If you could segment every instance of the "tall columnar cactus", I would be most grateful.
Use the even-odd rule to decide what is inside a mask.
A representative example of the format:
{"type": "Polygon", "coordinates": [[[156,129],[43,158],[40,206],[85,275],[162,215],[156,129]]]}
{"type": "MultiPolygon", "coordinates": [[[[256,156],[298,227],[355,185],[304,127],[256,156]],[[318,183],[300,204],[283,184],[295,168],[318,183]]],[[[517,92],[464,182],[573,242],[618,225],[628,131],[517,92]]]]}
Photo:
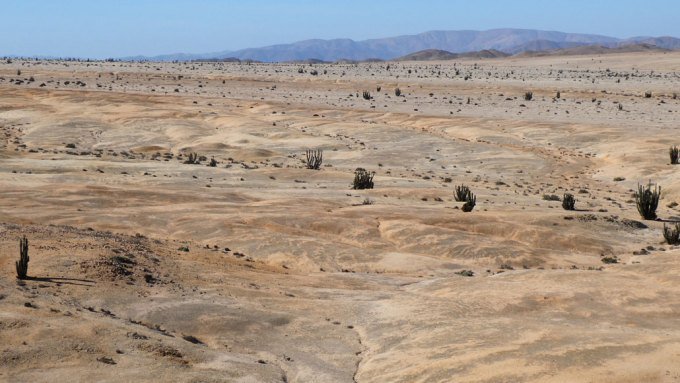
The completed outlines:
{"type": "Polygon", "coordinates": [[[655,220],[657,217],[656,212],[661,194],[661,187],[655,186],[653,190],[651,182],[645,187],[638,185],[638,191],[635,196],[636,203],[638,211],[645,220],[655,220]]]}
{"type": "Polygon", "coordinates": [[[365,100],[369,100],[371,99],[371,95],[370,92],[366,91],[365,92],[364,90],[362,95],[365,100]]]}
{"type": "Polygon", "coordinates": [[[306,167],[309,169],[319,170],[323,160],[323,152],[320,148],[316,150],[306,150],[306,167]]]}
{"type": "Polygon", "coordinates": [[[28,248],[28,239],[24,236],[20,241],[20,259],[15,263],[16,265],[17,278],[23,280],[27,278],[28,265],[29,261],[28,248]]]}
{"type": "Polygon", "coordinates": [[[671,164],[675,165],[679,163],[680,155],[680,150],[677,146],[673,146],[669,148],[669,153],[671,164]]]}

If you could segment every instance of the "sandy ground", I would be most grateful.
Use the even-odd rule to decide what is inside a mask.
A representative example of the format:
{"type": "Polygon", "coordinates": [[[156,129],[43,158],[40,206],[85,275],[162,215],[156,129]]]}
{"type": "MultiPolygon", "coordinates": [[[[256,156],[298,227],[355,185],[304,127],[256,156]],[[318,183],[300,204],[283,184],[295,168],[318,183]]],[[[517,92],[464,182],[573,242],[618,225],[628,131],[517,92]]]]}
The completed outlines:
{"type": "Polygon", "coordinates": [[[668,159],[668,147],[678,143],[680,120],[680,53],[414,63],[380,63],[349,65],[63,62],[0,62],[0,358],[0,380],[12,382],[64,381],[309,382],[672,382],[680,379],[680,250],[663,242],[661,221],[642,221],[635,207],[633,193],[639,183],[657,182],[664,191],[658,212],[662,221],[680,220],[680,178],[668,159]],[[29,281],[16,281],[14,270],[20,236],[30,240],[29,281]],[[453,197],[454,186],[467,184],[478,198],[474,211],[465,214],[453,197]],[[376,172],[374,190],[350,189],[357,166],[376,172]],[[577,211],[566,211],[543,195],[575,194],[577,211]],[[305,169],[305,149],[324,149],[322,169],[305,169]],[[198,166],[184,163],[191,152],[207,157],[198,166]]]}

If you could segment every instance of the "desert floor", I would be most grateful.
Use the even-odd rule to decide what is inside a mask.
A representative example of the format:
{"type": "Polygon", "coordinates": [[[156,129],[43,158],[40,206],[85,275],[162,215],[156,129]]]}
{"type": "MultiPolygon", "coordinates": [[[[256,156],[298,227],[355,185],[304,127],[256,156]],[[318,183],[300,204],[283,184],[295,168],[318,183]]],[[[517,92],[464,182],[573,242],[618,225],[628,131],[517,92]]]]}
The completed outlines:
{"type": "Polygon", "coordinates": [[[281,382],[669,382],[680,381],[680,249],[663,244],[663,221],[680,220],[680,167],[670,165],[668,147],[680,143],[680,53],[435,62],[340,64],[135,63],[2,60],[0,72],[0,380],[14,382],[80,381],[281,382]],[[635,208],[634,190],[650,181],[663,187],[658,221],[643,221],[635,208]],[[19,238],[25,235],[30,242],[29,280],[17,281],[14,270],[19,238]],[[454,199],[454,186],[467,184],[477,196],[477,207],[467,214],[454,199]],[[356,167],[376,172],[374,190],[351,190],[356,167]],[[566,211],[543,195],[575,194],[577,211],[566,211]],[[321,170],[305,169],[305,149],[324,149],[321,170]],[[192,151],[207,158],[198,165],[183,163],[192,151]]]}

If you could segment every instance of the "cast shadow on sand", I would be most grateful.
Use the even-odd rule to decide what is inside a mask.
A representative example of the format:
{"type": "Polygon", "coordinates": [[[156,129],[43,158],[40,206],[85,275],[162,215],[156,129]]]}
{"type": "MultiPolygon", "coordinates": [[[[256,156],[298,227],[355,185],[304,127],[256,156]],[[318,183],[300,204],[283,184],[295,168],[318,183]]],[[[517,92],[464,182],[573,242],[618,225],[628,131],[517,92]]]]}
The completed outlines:
{"type": "Polygon", "coordinates": [[[93,286],[97,283],[91,280],[71,278],[53,277],[40,277],[28,276],[23,280],[17,280],[20,281],[34,281],[51,283],[60,284],[74,285],[83,286],[93,286]]]}

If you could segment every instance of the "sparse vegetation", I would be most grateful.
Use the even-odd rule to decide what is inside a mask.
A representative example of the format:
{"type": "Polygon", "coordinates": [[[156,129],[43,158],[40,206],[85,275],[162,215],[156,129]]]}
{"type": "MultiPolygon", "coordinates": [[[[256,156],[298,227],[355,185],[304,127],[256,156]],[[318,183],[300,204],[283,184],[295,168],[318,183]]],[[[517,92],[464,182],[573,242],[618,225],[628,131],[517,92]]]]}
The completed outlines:
{"type": "Polygon", "coordinates": [[[474,271],[470,270],[461,270],[461,271],[454,273],[465,277],[473,277],[474,275],[474,271]]]}
{"type": "Polygon", "coordinates": [[[359,190],[364,189],[373,189],[374,185],[373,179],[376,172],[369,172],[363,168],[357,168],[355,171],[355,175],[353,183],[353,189],[359,190]]]}
{"type": "Polygon", "coordinates": [[[471,212],[476,205],[476,197],[467,186],[463,185],[455,186],[454,199],[459,202],[465,201],[462,207],[462,211],[467,212],[471,212]]]}
{"type": "Polygon", "coordinates": [[[200,164],[200,160],[198,155],[194,152],[193,152],[189,154],[188,159],[183,162],[186,164],[200,164]]]}
{"type": "Polygon", "coordinates": [[[655,185],[653,190],[651,182],[645,187],[638,184],[638,191],[635,196],[635,198],[637,209],[641,216],[646,220],[653,220],[657,218],[656,212],[661,194],[661,189],[659,186],[655,185]]]}
{"type": "Polygon", "coordinates": [[[306,150],[306,165],[307,169],[312,169],[316,170],[320,169],[323,159],[323,151],[319,149],[315,150],[306,150]]]}
{"type": "Polygon", "coordinates": [[[461,208],[463,212],[471,212],[476,205],[476,197],[472,192],[468,192],[465,202],[461,208]]]}
{"type": "Polygon", "coordinates": [[[468,197],[471,193],[470,188],[464,185],[460,185],[455,187],[454,198],[457,202],[467,201],[468,197]]]}
{"type": "Polygon", "coordinates": [[[663,235],[665,240],[667,244],[672,245],[680,245],[680,223],[676,223],[672,226],[668,226],[664,223],[663,231],[663,235]]]}
{"type": "MultiPolygon", "coordinates": [[[[220,348],[239,360],[217,366],[233,377],[281,381],[378,376],[393,364],[424,361],[419,348],[453,339],[486,339],[472,350],[503,369],[499,372],[471,367],[459,375],[468,379],[522,380],[528,363],[557,381],[569,380],[577,369],[581,380],[599,380],[606,365],[612,381],[633,376],[668,376],[666,358],[649,367],[636,358],[652,340],[673,338],[673,323],[659,311],[680,306],[680,296],[668,293],[680,285],[680,191],[676,194],[674,181],[680,177],[680,140],[672,135],[680,119],[680,101],[671,100],[672,91],[680,92],[680,55],[636,48],[625,54],[593,54],[583,47],[583,57],[531,54],[507,58],[493,50],[434,61],[310,59],[279,63],[240,62],[150,61],[81,62],[16,58],[12,65],[0,65],[0,97],[7,106],[0,122],[0,165],[7,191],[1,212],[18,216],[0,219],[5,280],[0,279],[0,338],[7,339],[2,376],[49,380],[51,369],[26,370],[45,361],[52,366],[64,353],[75,375],[116,375],[139,359],[154,366],[127,372],[137,380],[152,380],[160,365],[203,382],[217,373],[200,365],[220,348]],[[564,319],[564,306],[599,312],[576,320],[559,342],[550,341],[535,355],[503,352],[513,331],[540,335],[546,324],[564,319]],[[654,221],[635,216],[637,185],[645,186],[664,185],[654,221]],[[409,307],[411,314],[359,317],[349,303],[382,298],[385,307],[409,307]],[[314,350],[327,337],[347,339],[347,364],[328,352],[313,361],[295,349],[314,350]],[[20,261],[16,245],[23,236],[29,237],[33,262],[22,281],[10,260],[20,261]],[[366,352],[393,348],[395,337],[405,338],[400,355],[390,354],[377,367],[366,352]],[[552,360],[544,356],[584,347],[598,348],[595,364],[575,353],[552,360]],[[628,356],[606,350],[612,339],[625,339],[628,356]],[[384,326],[379,340],[364,339],[364,330],[384,326]],[[493,307],[516,304],[501,322],[493,307]],[[300,311],[313,331],[298,335],[300,311]],[[665,161],[677,145],[678,166],[665,161]],[[187,325],[214,314],[202,328],[187,325]],[[220,339],[220,329],[234,334],[239,339],[220,339]],[[42,330],[44,322],[69,333],[42,330]],[[498,336],[479,323],[493,323],[498,336]],[[622,370],[620,360],[633,361],[622,370]]],[[[427,366],[388,371],[388,380],[446,377],[427,366]]],[[[463,347],[438,347],[436,358],[460,368],[463,347]]],[[[422,53],[424,59],[444,57],[441,52],[422,53]]]]}
{"type": "Polygon", "coordinates": [[[669,153],[671,164],[675,165],[679,163],[680,151],[680,150],[677,146],[673,146],[669,148],[669,153]]]}
{"type": "Polygon", "coordinates": [[[562,206],[564,210],[571,210],[571,211],[575,210],[575,203],[576,201],[575,196],[569,193],[565,193],[562,199],[562,206]]]}
{"type": "Polygon", "coordinates": [[[28,265],[29,261],[29,257],[28,252],[29,246],[27,238],[25,236],[20,239],[20,259],[15,263],[17,275],[17,278],[23,280],[27,278],[28,265]]]}

